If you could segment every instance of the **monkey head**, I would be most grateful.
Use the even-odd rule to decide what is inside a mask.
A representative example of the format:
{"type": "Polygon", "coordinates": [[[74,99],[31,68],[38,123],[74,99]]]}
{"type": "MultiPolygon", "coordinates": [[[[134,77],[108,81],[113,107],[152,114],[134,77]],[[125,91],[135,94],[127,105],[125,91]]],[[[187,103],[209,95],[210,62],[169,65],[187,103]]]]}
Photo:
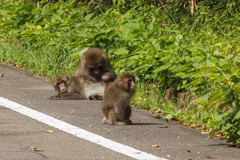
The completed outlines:
{"type": "Polygon", "coordinates": [[[101,52],[89,52],[89,53],[85,55],[85,68],[87,69],[89,73],[95,75],[99,75],[103,69],[105,62],[103,57],[102,56],[101,52]]]}
{"type": "Polygon", "coordinates": [[[69,80],[70,82],[71,77],[69,75],[65,74],[60,74],[57,76],[56,77],[53,82],[53,85],[55,89],[58,93],[63,93],[67,92],[68,84],[69,80]]]}
{"type": "Polygon", "coordinates": [[[119,86],[123,88],[125,91],[130,92],[135,92],[135,79],[133,74],[129,72],[124,73],[120,74],[118,78],[116,79],[118,84],[119,84],[119,86]]]}

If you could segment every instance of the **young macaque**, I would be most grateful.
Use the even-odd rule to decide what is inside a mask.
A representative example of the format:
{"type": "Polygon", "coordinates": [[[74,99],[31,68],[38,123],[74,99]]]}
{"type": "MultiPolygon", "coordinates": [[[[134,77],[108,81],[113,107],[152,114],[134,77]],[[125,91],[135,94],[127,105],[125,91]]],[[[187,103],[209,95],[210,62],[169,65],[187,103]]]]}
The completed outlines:
{"type": "Polygon", "coordinates": [[[93,77],[85,75],[77,76],[70,76],[66,74],[60,74],[54,79],[53,84],[54,87],[58,94],[50,97],[49,99],[54,100],[82,100],[86,99],[95,100],[101,100],[104,94],[104,92],[105,84],[101,82],[97,82],[93,77]]]}
{"type": "Polygon", "coordinates": [[[114,81],[117,76],[109,61],[107,54],[99,48],[89,48],[82,56],[79,65],[75,73],[75,76],[86,75],[88,75],[94,78],[99,82],[102,81],[106,82],[110,82],[114,81]]]}
{"type": "Polygon", "coordinates": [[[109,84],[109,85],[105,90],[103,99],[102,104],[102,109],[104,117],[102,121],[103,123],[107,123],[113,125],[127,125],[132,124],[132,121],[129,119],[132,111],[131,110],[130,101],[133,96],[135,92],[135,81],[134,76],[131,72],[127,72],[119,75],[113,83],[109,84]]]}

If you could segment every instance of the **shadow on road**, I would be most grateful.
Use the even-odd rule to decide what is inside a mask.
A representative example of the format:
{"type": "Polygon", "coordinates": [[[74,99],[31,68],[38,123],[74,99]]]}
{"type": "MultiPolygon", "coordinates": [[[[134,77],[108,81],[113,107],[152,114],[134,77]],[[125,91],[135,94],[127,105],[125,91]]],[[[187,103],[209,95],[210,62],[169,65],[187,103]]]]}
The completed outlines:
{"type": "Polygon", "coordinates": [[[222,143],[218,143],[220,144],[211,144],[207,146],[223,146],[236,148],[236,145],[232,144],[222,143]]]}
{"type": "Polygon", "coordinates": [[[164,124],[158,123],[134,123],[131,125],[162,125],[164,124]]]}

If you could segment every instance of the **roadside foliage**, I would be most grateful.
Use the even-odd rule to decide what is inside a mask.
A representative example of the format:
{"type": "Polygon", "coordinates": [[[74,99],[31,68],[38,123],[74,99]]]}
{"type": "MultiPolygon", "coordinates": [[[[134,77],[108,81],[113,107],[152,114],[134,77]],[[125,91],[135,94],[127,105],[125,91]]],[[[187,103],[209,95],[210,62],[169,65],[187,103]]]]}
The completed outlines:
{"type": "Polygon", "coordinates": [[[107,52],[117,74],[127,71],[133,72],[138,80],[138,92],[133,102],[137,107],[144,108],[154,111],[158,110],[165,114],[165,119],[177,118],[183,125],[194,126],[211,132],[209,138],[221,132],[229,141],[240,146],[240,104],[239,100],[240,85],[239,68],[240,59],[239,55],[240,51],[240,0],[230,0],[210,1],[205,0],[195,1],[174,1],[170,0],[160,1],[141,0],[131,1],[126,0],[100,1],[96,3],[88,3],[88,1],[73,0],[61,1],[31,1],[21,0],[17,1],[3,0],[0,6],[0,34],[1,38],[0,49],[0,61],[25,69],[34,74],[51,77],[60,73],[67,73],[73,75],[82,54],[90,47],[99,47],[107,52]],[[176,89],[178,93],[187,93],[192,100],[182,109],[176,109],[176,103],[164,101],[165,90],[172,87],[176,89]]]}

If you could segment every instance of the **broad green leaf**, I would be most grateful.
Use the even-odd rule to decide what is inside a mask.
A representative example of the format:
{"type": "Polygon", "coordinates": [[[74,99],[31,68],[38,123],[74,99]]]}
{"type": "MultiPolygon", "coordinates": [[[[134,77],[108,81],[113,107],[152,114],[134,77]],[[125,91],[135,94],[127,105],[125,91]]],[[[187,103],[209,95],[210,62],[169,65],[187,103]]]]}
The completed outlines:
{"type": "Polygon", "coordinates": [[[47,8],[44,10],[43,10],[42,14],[45,15],[53,10],[58,8],[58,5],[54,4],[51,5],[47,8]]]}
{"type": "Polygon", "coordinates": [[[209,66],[215,66],[215,64],[211,61],[208,59],[206,61],[206,65],[209,66]]]}
{"type": "Polygon", "coordinates": [[[117,31],[113,30],[111,30],[111,31],[107,33],[107,39],[111,39],[113,36],[117,34],[117,31]]]}
{"type": "Polygon", "coordinates": [[[220,111],[218,114],[214,115],[214,118],[219,121],[222,120],[223,116],[223,115],[220,111]]]}
{"type": "Polygon", "coordinates": [[[165,48],[166,45],[165,40],[161,39],[160,42],[160,46],[163,48],[165,48]]]}
{"type": "Polygon", "coordinates": [[[142,30],[136,29],[130,32],[129,33],[129,34],[134,35],[140,35],[144,32],[142,30]]]}
{"type": "Polygon", "coordinates": [[[229,64],[225,64],[220,67],[222,69],[230,69],[231,65],[229,64]]]}
{"type": "Polygon", "coordinates": [[[139,24],[137,23],[126,23],[125,25],[127,28],[134,29],[139,27],[139,24]]]}
{"type": "Polygon", "coordinates": [[[87,21],[91,19],[94,14],[95,13],[90,13],[92,14],[87,14],[89,15],[85,16],[85,20],[87,21]]]}
{"type": "Polygon", "coordinates": [[[210,104],[215,102],[220,99],[221,99],[221,95],[223,94],[223,91],[221,91],[217,92],[213,97],[212,96],[208,102],[210,104]]]}
{"type": "MultiPolygon", "coordinates": [[[[238,129],[237,133],[240,137],[240,129],[238,129]]],[[[239,27],[239,29],[240,29],[240,28],[239,27]]]]}
{"type": "Polygon", "coordinates": [[[236,28],[240,30],[240,23],[235,23],[234,25],[236,28]]]}
{"type": "Polygon", "coordinates": [[[180,77],[186,74],[184,73],[186,72],[178,72],[178,74],[177,72],[175,76],[179,76],[180,77]]]}
{"type": "Polygon", "coordinates": [[[234,117],[233,121],[236,119],[238,119],[239,121],[240,117],[240,111],[238,111],[236,115],[234,117]]]}
{"type": "Polygon", "coordinates": [[[135,55],[128,58],[131,59],[135,59],[136,60],[140,58],[140,55],[135,55]]]}
{"type": "Polygon", "coordinates": [[[155,69],[153,72],[159,72],[167,69],[170,68],[171,64],[166,64],[168,65],[164,65],[155,69]]]}
{"type": "Polygon", "coordinates": [[[41,0],[40,4],[41,3],[47,3],[49,1],[47,0],[41,0]]]}
{"type": "Polygon", "coordinates": [[[155,49],[154,46],[150,45],[152,46],[149,46],[149,52],[150,54],[154,54],[155,53],[155,49]]]}
{"type": "Polygon", "coordinates": [[[62,18],[56,14],[53,13],[53,15],[52,13],[53,17],[62,22],[62,18]]]}
{"type": "Polygon", "coordinates": [[[125,39],[127,38],[130,31],[130,29],[129,28],[125,28],[125,29],[122,34],[122,38],[125,39]]]}
{"type": "Polygon", "coordinates": [[[209,96],[208,95],[204,95],[204,96],[198,98],[193,101],[196,102],[199,104],[203,104],[208,100],[209,96]]]}
{"type": "Polygon", "coordinates": [[[168,59],[172,58],[172,56],[174,55],[170,54],[168,55],[167,55],[160,59],[160,61],[168,60],[168,59]]]}
{"type": "Polygon", "coordinates": [[[86,48],[77,53],[77,55],[81,55],[82,56],[84,52],[85,52],[90,48],[86,48]]]}
{"type": "Polygon", "coordinates": [[[173,115],[169,114],[166,116],[164,116],[165,121],[166,120],[170,120],[169,119],[173,118],[173,115]]]}
{"type": "Polygon", "coordinates": [[[172,72],[180,71],[185,68],[185,65],[183,65],[179,63],[179,64],[176,65],[174,70],[172,72]]]}
{"type": "Polygon", "coordinates": [[[67,1],[66,1],[62,7],[62,9],[66,9],[70,7],[76,0],[69,0],[67,1]]]}
{"type": "Polygon", "coordinates": [[[184,86],[187,82],[187,80],[184,80],[182,82],[184,86]]]}
{"type": "Polygon", "coordinates": [[[234,75],[239,72],[239,68],[236,68],[232,73],[231,71],[230,77],[232,77],[234,75]]]}
{"type": "Polygon", "coordinates": [[[201,74],[199,73],[205,72],[216,69],[218,67],[215,66],[213,67],[209,67],[201,71],[199,71],[193,74],[193,76],[196,75],[201,74]]]}
{"type": "Polygon", "coordinates": [[[119,25],[113,24],[111,27],[116,31],[120,30],[119,29],[119,25]]]}
{"type": "Polygon", "coordinates": [[[21,18],[17,18],[13,23],[13,26],[16,27],[16,25],[24,18],[19,17],[21,18]]]}
{"type": "Polygon", "coordinates": [[[114,52],[114,54],[119,55],[124,55],[128,54],[129,50],[128,50],[124,48],[122,48],[118,49],[118,50],[114,52]]]}

